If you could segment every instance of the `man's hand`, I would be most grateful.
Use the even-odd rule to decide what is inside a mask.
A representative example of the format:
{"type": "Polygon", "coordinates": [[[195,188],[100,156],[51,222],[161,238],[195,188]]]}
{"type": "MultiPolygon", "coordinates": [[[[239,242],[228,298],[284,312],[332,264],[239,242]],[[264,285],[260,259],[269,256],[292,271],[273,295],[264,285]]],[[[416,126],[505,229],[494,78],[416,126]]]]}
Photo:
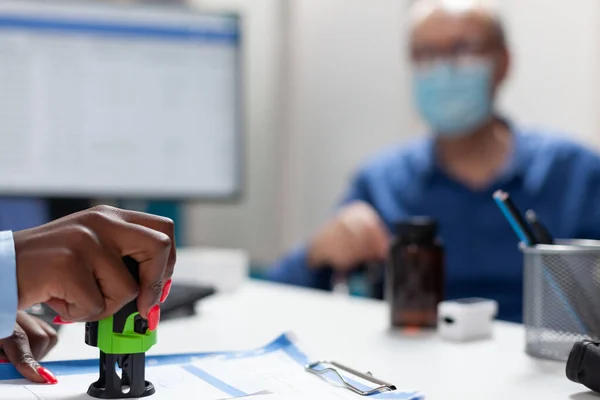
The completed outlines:
{"type": "Polygon", "coordinates": [[[354,202],[341,209],[337,217],[328,223],[318,232],[309,248],[308,262],[313,267],[319,267],[325,265],[329,265],[338,270],[346,271],[363,262],[380,261],[387,257],[389,242],[389,232],[375,210],[368,204],[361,202],[354,202]]]}
{"type": "Polygon", "coordinates": [[[37,383],[57,383],[56,379],[53,374],[43,367],[38,363],[57,343],[57,333],[52,327],[36,317],[29,315],[24,312],[18,312],[17,316],[15,329],[12,335],[0,341],[0,348],[2,352],[0,355],[0,362],[5,361],[11,362],[23,377],[37,383]]]}
{"type": "Polygon", "coordinates": [[[20,310],[39,303],[45,303],[56,311],[64,321],[70,322],[99,320],[114,314],[126,304],[137,297],[138,311],[146,319],[150,309],[158,303],[165,284],[172,276],[175,260],[174,226],[170,219],[138,212],[123,210],[107,206],[98,206],[57,220],[38,227],[14,233],[17,267],[17,276],[20,310]],[[140,282],[139,287],[122,261],[122,256],[130,256],[139,262],[140,282]]]}

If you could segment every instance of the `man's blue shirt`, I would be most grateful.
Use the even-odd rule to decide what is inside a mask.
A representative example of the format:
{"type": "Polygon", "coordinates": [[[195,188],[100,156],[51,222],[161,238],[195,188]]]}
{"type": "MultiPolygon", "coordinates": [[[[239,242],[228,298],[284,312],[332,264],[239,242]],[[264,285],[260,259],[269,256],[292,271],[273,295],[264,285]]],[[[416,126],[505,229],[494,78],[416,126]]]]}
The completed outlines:
{"type": "MultiPolygon", "coordinates": [[[[433,139],[429,137],[417,140],[409,144],[388,149],[371,159],[356,173],[344,198],[342,204],[357,200],[368,202],[375,208],[392,234],[396,222],[409,216],[424,215],[437,219],[446,254],[446,295],[448,299],[474,296],[492,298],[499,302],[499,319],[518,322],[522,321],[522,254],[518,248],[518,239],[491,197],[495,190],[500,189],[508,192],[516,205],[522,212],[532,208],[556,238],[577,238],[600,239],[600,157],[586,148],[567,139],[565,135],[554,135],[543,132],[513,129],[514,145],[510,161],[500,175],[484,189],[473,190],[453,179],[441,169],[436,160],[433,139]]],[[[331,270],[310,270],[306,261],[306,245],[301,245],[278,261],[268,273],[270,279],[279,282],[324,289],[331,289],[331,270]]]]}

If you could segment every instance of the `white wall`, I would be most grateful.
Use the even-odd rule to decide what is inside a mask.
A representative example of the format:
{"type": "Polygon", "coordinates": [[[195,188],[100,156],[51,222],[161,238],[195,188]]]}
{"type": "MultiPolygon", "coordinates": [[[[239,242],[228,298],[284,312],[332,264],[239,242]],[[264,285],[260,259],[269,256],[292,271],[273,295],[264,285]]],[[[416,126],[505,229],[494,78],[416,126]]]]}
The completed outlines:
{"type": "Polygon", "coordinates": [[[281,136],[278,119],[280,73],[282,72],[280,48],[282,37],[281,20],[282,0],[191,0],[199,8],[218,10],[229,10],[241,12],[244,20],[243,34],[244,40],[245,121],[246,147],[246,192],[241,204],[204,205],[196,204],[186,207],[185,220],[187,244],[232,247],[248,249],[255,260],[267,260],[272,259],[280,247],[279,243],[277,210],[280,208],[278,156],[279,141],[281,136]]]}
{"type": "Polygon", "coordinates": [[[574,2],[539,0],[501,0],[499,3],[504,16],[514,57],[512,75],[502,96],[502,107],[518,121],[528,125],[545,126],[574,133],[576,140],[585,141],[596,148],[600,148],[600,5],[599,0],[578,0],[574,2]]]}
{"type": "Polygon", "coordinates": [[[289,136],[287,146],[286,178],[283,189],[285,213],[283,229],[284,242],[288,246],[312,233],[330,214],[334,205],[340,198],[351,172],[364,157],[382,147],[415,134],[418,130],[418,123],[411,106],[408,90],[408,66],[404,57],[406,37],[403,33],[403,16],[404,2],[393,0],[295,0],[290,3],[290,81],[289,136]]]}

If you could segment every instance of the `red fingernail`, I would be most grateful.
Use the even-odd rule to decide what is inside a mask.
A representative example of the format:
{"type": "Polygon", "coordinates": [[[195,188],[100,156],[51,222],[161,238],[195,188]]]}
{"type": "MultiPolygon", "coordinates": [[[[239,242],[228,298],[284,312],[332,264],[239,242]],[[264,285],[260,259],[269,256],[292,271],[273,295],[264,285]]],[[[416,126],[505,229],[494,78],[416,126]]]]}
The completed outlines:
{"type": "Polygon", "coordinates": [[[156,330],[157,327],[160,319],[160,309],[159,305],[154,305],[156,306],[152,307],[148,315],[148,328],[151,332],[152,331],[156,330]]]}
{"type": "Polygon", "coordinates": [[[58,382],[58,381],[54,374],[47,369],[43,367],[39,367],[37,370],[38,374],[45,379],[46,383],[53,384],[59,383],[58,382]]]}
{"type": "Polygon", "coordinates": [[[8,360],[0,359],[0,364],[5,364],[10,362],[8,360]]]}
{"type": "Polygon", "coordinates": [[[163,288],[162,293],[160,300],[161,303],[163,303],[167,298],[170,292],[172,281],[170,278],[165,284],[163,288]]]}
{"type": "Polygon", "coordinates": [[[72,322],[65,321],[64,322],[60,316],[56,316],[53,320],[52,323],[62,325],[71,324],[72,322]]]}

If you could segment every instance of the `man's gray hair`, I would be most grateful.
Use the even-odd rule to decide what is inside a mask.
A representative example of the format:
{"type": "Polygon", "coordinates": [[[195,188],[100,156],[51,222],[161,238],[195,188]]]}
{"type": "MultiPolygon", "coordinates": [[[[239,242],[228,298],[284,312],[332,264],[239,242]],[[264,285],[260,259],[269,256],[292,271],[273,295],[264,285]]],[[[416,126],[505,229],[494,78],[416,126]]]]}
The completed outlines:
{"type": "Polygon", "coordinates": [[[489,17],[494,38],[501,45],[506,45],[506,35],[499,9],[498,2],[494,0],[414,0],[410,6],[409,13],[409,20],[411,30],[421,21],[434,11],[440,9],[449,12],[461,13],[472,10],[479,10],[485,13],[489,17]]]}

